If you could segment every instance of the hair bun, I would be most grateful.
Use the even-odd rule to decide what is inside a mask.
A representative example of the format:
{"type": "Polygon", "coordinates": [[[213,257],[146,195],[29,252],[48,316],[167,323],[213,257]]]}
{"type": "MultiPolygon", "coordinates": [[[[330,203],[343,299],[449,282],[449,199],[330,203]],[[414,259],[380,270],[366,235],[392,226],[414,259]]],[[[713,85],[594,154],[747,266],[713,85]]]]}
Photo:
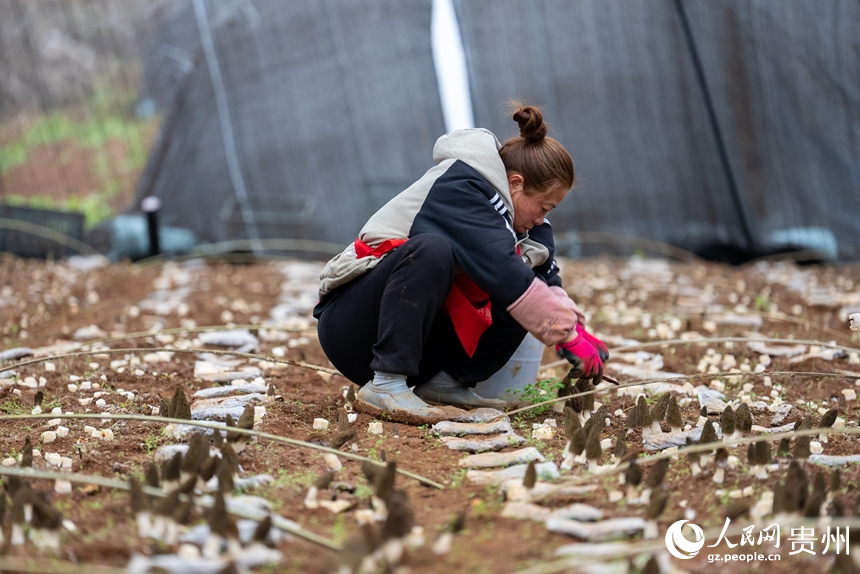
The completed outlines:
{"type": "Polygon", "coordinates": [[[539,109],[533,106],[525,106],[517,105],[513,118],[518,124],[520,131],[520,135],[527,143],[536,142],[544,139],[547,135],[548,131],[548,127],[543,121],[542,115],[539,109]]]}

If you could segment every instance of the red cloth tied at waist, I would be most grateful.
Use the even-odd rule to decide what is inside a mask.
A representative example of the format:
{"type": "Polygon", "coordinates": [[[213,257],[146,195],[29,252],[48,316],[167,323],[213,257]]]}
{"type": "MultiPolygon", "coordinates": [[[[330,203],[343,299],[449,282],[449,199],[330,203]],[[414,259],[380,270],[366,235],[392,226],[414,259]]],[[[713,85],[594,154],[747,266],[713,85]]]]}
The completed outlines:
{"type": "MultiPolygon", "coordinates": [[[[475,284],[473,280],[464,272],[455,276],[454,283],[446,299],[443,307],[451,318],[457,336],[468,356],[473,357],[482,334],[492,325],[491,304],[488,294],[475,284]]],[[[388,239],[373,248],[357,238],[354,244],[357,259],[369,256],[378,258],[405,243],[407,239],[388,239]]]]}

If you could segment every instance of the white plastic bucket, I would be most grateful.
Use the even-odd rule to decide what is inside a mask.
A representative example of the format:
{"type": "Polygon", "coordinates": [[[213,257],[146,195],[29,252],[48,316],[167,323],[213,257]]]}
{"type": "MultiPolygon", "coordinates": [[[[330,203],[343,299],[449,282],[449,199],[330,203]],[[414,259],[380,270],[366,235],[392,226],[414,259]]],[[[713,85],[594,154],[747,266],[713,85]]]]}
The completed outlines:
{"type": "Polygon", "coordinates": [[[537,377],[545,345],[530,334],[527,334],[523,341],[503,368],[484,381],[477,384],[475,392],[485,398],[496,398],[505,400],[509,402],[515,402],[518,398],[516,392],[523,389],[528,385],[536,382],[537,377]]]}

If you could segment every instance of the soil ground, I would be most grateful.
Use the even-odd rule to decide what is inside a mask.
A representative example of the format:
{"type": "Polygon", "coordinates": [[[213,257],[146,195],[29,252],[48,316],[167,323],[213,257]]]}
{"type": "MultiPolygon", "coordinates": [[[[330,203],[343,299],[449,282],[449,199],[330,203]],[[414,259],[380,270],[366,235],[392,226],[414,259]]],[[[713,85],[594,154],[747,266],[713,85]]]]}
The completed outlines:
{"type": "MultiPolygon", "coordinates": [[[[799,268],[770,264],[734,268],[705,264],[596,260],[563,263],[563,274],[568,291],[589,317],[588,328],[604,337],[620,336],[641,341],[672,339],[694,331],[702,336],[747,336],[750,326],[713,324],[709,314],[719,305],[726,311],[763,318],[757,332],[761,336],[829,341],[857,349],[860,345],[844,322],[860,283],[860,267],[799,268]],[[833,302],[812,299],[822,288],[835,297],[833,302]]],[[[163,266],[114,265],[87,272],[70,272],[67,264],[3,258],[0,262],[0,320],[6,349],[25,345],[34,349],[70,339],[76,330],[93,324],[111,335],[182,326],[253,323],[267,319],[282,292],[281,263],[234,264],[210,262],[197,268],[183,314],[154,315],[138,307],[163,279],[163,266]]],[[[400,467],[446,485],[441,491],[398,476],[398,487],[405,489],[429,543],[409,554],[410,572],[514,572],[552,559],[555,549],[576,540],[548,531],[542,523],[502,518],[504,500],[497,487],[471,485],[457,462],[463,455],[447,448],[427,428],[388,423],[379,437],[366,432],[372,417],[358,414],[358,454],[397,461],[400,467]],[[448,555],[437,557],[429,549],[438,532],[466,508],[466,523],[448,555]]],[[[111,358],[82,357],[55,361],[56,370],[48,372],[42,364],[20,368],[18,375],[46,378],[44,405],[76,412],[146,413],[180,387],[188,394],[211,384],[194,378],[194,356],[177,354],[167,363],[144,364],[142,375],[111,369],[111,358]],[[67,390],[71,375],[101,382],[105,407],[82,406],[77,399],[92,395],[67,390]],[[137,400],[129,401],[114,389],[135,392],[137,400]]],[[[70,435],[43,446],[38,443],[45,421],[0,422],[0,456],[15,456],[29,435],[38,449],[74,458],[73,471],[123,479],[141,474],[159,446],[177,442],[163,434],[158,423],[121,421],[102,425],[113,430],[116,440],[105,442],[83,437],[83,421],[68,421],[70,435]]],[[[276,512],[319,534],[341,543],[358,531],[351,512],[336,515],[324,509],[308,510],[302,505],[306,489],[327,467],[316,451],[262,440],[251,444],[240,457],[245,475],[269,473],[277,480],[252,492],[271,501],[276,512]]],[[[52,495],[57,508],[77,525],[77,532],[64,532],[61,560],[125,567],[132,552],[152,552],[153,546],[137,537],[125,493],[77,486],[70,495],[52,495]]],[[[744,383],[753,383],[753,395],[769,399],[773,389],[793,408],[785,423],[811,415],[818,421],[820,408],[834,406],[841,390],[860,384],[860,367],[850,355],[830,359],[773,357],[766,371],[830,372],[844,377],[772,376],[773,387],[765,387],[763,377],[739,372],[737,380],[723,379],[729,399],[738,398],[744,383]]],[[[303,440],[315,435],[314,418],[335,420],[346,379],[288,366],[263,373],[284,400],[272,403],[257,430],[303,440]]],[[[753,486],[752,504],[785,476],[784,466],[762,482],[747,473],[746,454],[732,451],[742,461],[720,487],[710,480],[710,473],[693,479],[685,456],[672,461],[665,481],[671,497],[659,520],[660,536],[690,508],[695,512],[694,522],[706,529],[723,524],[730,491],[753,486]]],[[[692,375],[708,352],[734,356],[738,366],[754,367],[762,359],[744,343],[688,343],[645,349],[662,357],[664,371],[692,375]]],[[[593,478],[598,488],[587,496],[554,498],[542,504],[555,508],[580,501],[603,509],[605,517],[644,516],[645,507],[609,502],[608,492],[618,488],[616,476],[593,478]]],[[[331,572],[328,552],[301,540],[281,543],[284,560],[273,572],[331,572]]],[[[832,554],[811,556],[789,555],[788,531],[782,533],[781,562],[742,565],[748,571],[823,572],[830,570],[832,554]]],[[[259,353],[269,356],[275,346],[284,348],[287,358],[330,367],[315,337],[311,321],[310,331],[290,334],[292,341],[262,341],[259,353]]],[[[531,439],[532,424],[560,415],[530,412],[512,417],[513,428],[548,459],[562,463],[563,431],[547,442],[531,439]]],[[[35,389],[13,384],[0,387],[0,410],[12,415],[32,409],[35,389]]],[[[626,421],[613,413],[630,409],[634,399],[611,391],[597,396],[607,406],[610,420],[601,437],[614,439],[626,421]]],[[[842,488],[835,496],[850,508],[860,483],[860,467],[842,466],[842,488]]],[[[194,338],[192,333],[158,340],[152,336],[109,343],[112,348],[159,347],[194,338]]],[[[854,435],[833,437],[825,446],[825,454],[860,454],[860,440],[854,435]]],[[[359,487],[359,498],[371,494],[357,462],[346,461],[337,478],[359,487]]],[[[687,571],[720,572],[738,565],[708,564],[704,550],[697,559],[675,565],[687,571]]],[[[684,422],[695,425],[699,408],[695,398],[681,408],[684,422]]],[[[30,544],[5,549],[10,555],[37,556],[36,550],[30,544]]],[[[856,400],[842,416],[850,429],[857,424],[856,400]]],[[[754,423],[767,427],[773,412],[753,410],[754,423]]],[[[541,379],[564,376],[560,367],[541,373],[541,379]]],[[[823,468],[803,461],[810,479],[823,468]]],[[[637,430],[627,438],[629,447],[642,443],[637,430]]],[[[557,360],[551,350],[545,351],[544,364],[557,360]]],[[[607,370],[623,383],[635,379],[607,370]]],[[[34,481],[35,488],[51,489],[49,482],[34,481]]],[[[584,475],[579,467],[566,475],[584,475]]]]}

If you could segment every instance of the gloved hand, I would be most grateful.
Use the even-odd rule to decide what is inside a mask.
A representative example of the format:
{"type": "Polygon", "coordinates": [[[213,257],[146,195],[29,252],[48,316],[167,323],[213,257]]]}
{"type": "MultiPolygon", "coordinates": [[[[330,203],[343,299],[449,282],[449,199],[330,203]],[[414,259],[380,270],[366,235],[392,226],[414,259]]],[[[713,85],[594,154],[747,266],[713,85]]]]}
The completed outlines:
{"type": "Polygon", "coordinates": [[[555,349],[559,355],[570,363],[573,367],[570,375],[574,378],[591,378],[594,385],[599,384],[603,377],[604,366],[598,351],[583,335],[579,334],[574,340],[557,344],[555,349]]]}
{"type": "Polygon", "coordinates": [[[581,324],[576,324],[576,331],[597,350],[601,361],[604,363],[609,359],[609,352],[607,347],[604,342],[598,339],[586,331],[581,324]]]}

